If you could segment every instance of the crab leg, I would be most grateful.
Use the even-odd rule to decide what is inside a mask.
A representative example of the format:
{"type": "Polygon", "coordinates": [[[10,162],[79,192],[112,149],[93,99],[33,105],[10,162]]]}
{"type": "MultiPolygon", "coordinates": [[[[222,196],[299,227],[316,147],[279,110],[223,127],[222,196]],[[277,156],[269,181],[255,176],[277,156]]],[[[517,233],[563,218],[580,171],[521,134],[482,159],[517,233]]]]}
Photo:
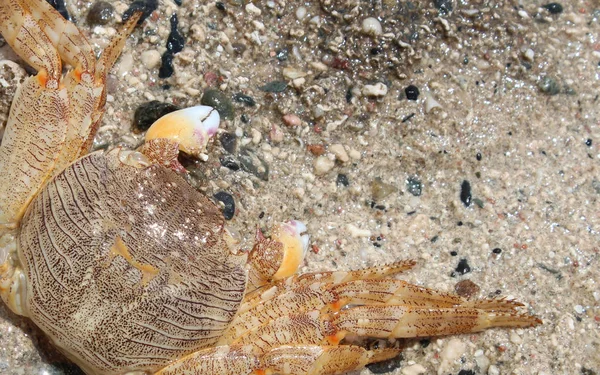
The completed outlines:
{"type": "Polygon", "coordinates": [[[251,374],[260,375],[280,374],[285,375],[326,375],[337,374],[362,368],[369,363],[381,361],[395,357],[400,351],[396,349],[382,349],[370,350],[357,346],[346,345],[341,346],[299,345],[286,345],[273,348],[262,356],[254,355],[248,347],[228,346],[223,346],[202,350],[187,356],[155,374],[160,375],[210,374],[215,375],[247,375],[251,374]]]}

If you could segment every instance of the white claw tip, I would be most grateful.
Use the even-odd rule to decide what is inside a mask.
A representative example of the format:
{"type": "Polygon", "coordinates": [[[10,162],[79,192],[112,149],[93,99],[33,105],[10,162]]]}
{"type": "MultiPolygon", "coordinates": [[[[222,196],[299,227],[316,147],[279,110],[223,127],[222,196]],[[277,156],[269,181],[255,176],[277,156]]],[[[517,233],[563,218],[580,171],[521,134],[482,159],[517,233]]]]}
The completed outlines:
{"type": "Polygon", "coordinates": [[[310,236],[306,233],[307,229],[306,225],[300,221],[292,220],[281,224],[274,228],[271,238],[280,241],[284,246],[284,257],[281,265],[279,269],[273,277],[276,280],[291,276],[295,273],[301,265],[308,250],[310,236]]]}
{"type": "Polygon", "coordinates": [[[162,117],[152,124],[148,130],[145,137],[146,141],[161,138],[167,138],[179,144],[179,150],[184,152],[190,155],[198,157],[205,149],[208,142],[216,133],[218,129],[220,121],[220,117],[218,113],[214,108],[207,106],[196,106],[172,112],[162,117]]]}

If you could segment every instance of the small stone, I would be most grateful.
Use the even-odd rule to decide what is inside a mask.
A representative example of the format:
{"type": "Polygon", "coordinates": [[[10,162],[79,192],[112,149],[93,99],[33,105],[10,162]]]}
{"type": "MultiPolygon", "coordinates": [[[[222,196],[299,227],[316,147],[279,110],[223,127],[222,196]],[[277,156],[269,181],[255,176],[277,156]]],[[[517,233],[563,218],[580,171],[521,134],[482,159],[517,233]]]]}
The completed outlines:
{"type": "Polygon", "coordinates": [[[399,355],[393,358],[387,360],[366,365],[366,366],[372,374],[387,374],[392,372],[401,366],[404,359],[401,353],[399,355]]]}
{"type": "Polygon", "coordinates": [[[455,270],[459,275],[463,275],[472,271],[468,263],[467,259],[463,258],[462,260],[461,258],[455,270]]]}
{"type": "Polygon", "coordinates": [[[408,100],[416,101],[417,100],[420,93],[418,88],[414,85],[409,85],[404,89],[406,96],[408,100]]]}
{"type": "Polygon", "coordinates": [[[498,367],[495,365],[490,365],[488,369],[488,375],[500,375],[500,371],[498,367]]]}
{"type": "Polygon", "coordinates": [[[110,22],[114,15],[114,7],[109,3],[105,1],[97,1],[93,3],[88,12],[86,19],[87,24],[91,26],[100,25],[105,25],[110,22]]]}
{"type": "Polygon", "coordinates": [[[288,86],[286,82],[284,81],[272,81],[258,88],[262,91],[275,93],[279,93],[285,91],[288,86]]]}
{"type": "Polygon", "coordinates": [[[161,56],[159,52],[159,51],[152,49],[154,50],[149,50],[143,51],[140,55],[140,60],[144,66],[148,69],[153,69],[159,66],[161,62],[161,56]]]}
{"type": "Polygon", "coordinates": [[[339,186],[341,186],[348,187],[350,183],[348,178],[347,175],[343,174],[339,173],[336,180],[336,185],[339,186]]]}
{"type": "Polygon", "coordinates": [[[269,171],[269,167],[267,163],[252,150],[248,148],[242,148],[239,155],[239,159],[243,170],[254,175],[260,179],[268,182],[269,171]]]}
{"type": "Polygon", "coordinates": [[[234,154],[237,147],[237,136],[234,134],[225,132],[220,135],[219,139],[221,144],[226,151],[232,154],[234,154]]]}
{"type": "Polygon", "coordinates": [[[247,12],[256,15],[261,15],[262,11],[252,3],[248,3],[245,8],[247,12]]]}
{"type": "Polygon", "coordinates": [[[434,4],[437,9],[440,10],[441,13],[446,14],[452,12],[453,8],[452,0],[434,0],[434,4]]]}
{"type": "Polygon", "coordinates": [[[563,7],[560,3],[552,2],[554,3],[549,3],[543,6],[549,13],[554,14],[559,14],[563,12],[563,7]]]}
{"type": "Polygon", "coordinates": [[[451,338],[443,349],[440,354],[440,358],[444,361],[448,363],[455,361],[463,355],[467,348],[466,344],[457,338],[451,338]]]}
{"type": "Polygon", "coordinates": [[[472,370],[464,370],[464,369],[459,371],[458,375],[476,375],[474,371],[472,370]]]}
{"type": "Polygon", "coordinates": [[[524,50],[523,56],[525,59],[526,60],[530,62],[533,62],[535,53],[534,52],[532,49],[528,48],[525,52],[524,50]]]}
{"type": "Polygon", "coordinates": [[[150,126],[158,119],[167,114],[180,109],[179,107],[172,104],[156,101],[149,101],[151,102],[142,103],[135,111],[132,130],[136,133],[141,133],[147,131],[150,126]]]}
{"type": "Polygon", "coordinates": [[[422,193],[422,184],[420,180],[415,177],[409,177],[407,180],[406,184],[408,192],[414,196],[420,196],[422,193]]]}
{"type": "Polygon", "coordinates": [[[401,370],[402,375],[418,375],[426,373],[427,371],[425,367],[419,364],[414,364],[409,366],[405,367],[401,370]]]}
{"type": "Polygon", "coordinates": [[[239,103],[242,103],[248,107],[254,107],[256,104],[255,100],[250,96],[242,93],[237,93],[233,95],[233,100],[239,103]]]}
{"type": "Polygon", "coordinates": [[[575,312],[579,314],[583,314],[585,311],[584,307],[581,305],[575,305],[574,308],[575,312]]]}
{"type": "Polygon", "coordinates": [[[344,163],[349,161],[350,159],[347,153],[342,144],[334,144],[329,147],[330,151],[335,155],[336,159],[344,163]]]}
{"type": "Polygon", "coordinates": [[[320,156],[325,154],[326,150],[324,145],[320,144],[308,144],[307,146],[307,150],[312,154],[316,156],[320,156]]]}
{"type": "Polygon", "coordinates": [[[542,93],[544,93],[550,95],[555,95],[559,93],[560,89],[559,85],[555,79],[551,77],[546,76],[541,79],[538,83],[538,87],[542,93]]]}
{"type": "Polygon", "coordinates": [[[370,35],[377,36],[381,35],[383,33],[382,26],[380,22],[377,18],[372,17],[368,17],[363,20],[362,25],[362,29],[363,33],[370,35]]]}
{"type": "Polygon", "coordinates": [[[471,195],[471,186],[469,182],[470,181],[464,180],[463,181],[461,185],[460,195],[460,199],[467,208],[471,203],[472,196],[471,195]]]}
{"type": "Polygon", "coordinates": [[[331,160],[327,155],[324,155],[317,157],[314,162],[314,173],[317,175],[323,175],[330,171],[335,165],[335,164],[334,160],[331,160]]]}
{"type": "Polygon", "coordinates": [[[434,109],[438,108],[442,108],[441,104],[434,98],[432,94],[427,91],[426,91],[424,95],[425,95],[425,113],[429,113],[434,109]]]}
{"type": "Polygon", "coordinates": [[[302,121],[297,115],[293,114],[286,114],[282,117],[284,124],[290,127],[300,126],[302,123],[302,121]]]}
{"type": "Polygon", "coordinates": [[[185,43],[185,39],[184,38],[178,29],[178,18],[176,14],[173,14],[170,18],[170,23],[171,29],[170,33],[168,37],[166,46],[168,51],[174,54],[176,54],[182,51],[185,43]]]}
{"type": "Polygon", "coordinates": [[[590,138],[588,138],[585,143],[587,145],[585,146],[591,147],[593,143],[593,140],[590,138]]]}
{"type": "Polygon", "coordinates": [[[223,213],[223,217],[227,220],[231,220],[235,213],[235,203],[234,199],[232,195],[226,192],[219,192],[214,195],[214,198],[223,203],[223,207],[222,211],[223,213]]]}
{"type": "Polygon", "coordinates": [[[219,158],[221,165],[233,171],[237,171],[241,168],[239,164],[232,155],[226,155],[219,158]]]}
{"type": "Polygon", "coordinates": [[[295,13],[297,20],[301,21],[306,18],[306,17],[308,13],[307,8],[303,6],[301,6],[297,8],[295,13]]]}
{"type": "Polygon", "coordinates": [[[131,17],[135,12],[142,11],[142,16],[138,22],[138,26],[155,11],[158,7],[158,0],[134,0],[129,7],[123,14],[122,20],[125,21],[131,17]]]}
{"type": "Polygon", "coordinates": [[[291,67],[287,67],[283,69],[282,73],[285,78],[292,80],[299,78],[306,77],[307,73],[298,69],[291,67]]]}
{"type": "Polygon", "coordinates": [[[234,111],[233,106],[231,101],[224,93],[219,90],[215,89],[207,89],[204,93],[201,100],[201,104],[209,106],[215,108],[218,112],[221,118],[226,118],[231,119],[234,115],[234,111]]]}
{"type": "Polygon", "coordinates": [[[279,143],[283,141],[284,137],[284,133],[280,127],[278,125],[272,124],[271,129],[269,133],[269,139],[274,143],[279,143]]]}
{"type": "Polygon", "coordinates": [[[491,251],[495,254],[500,254],[502,251],[502,249],[500,248],[495,248],[491,251]]]}
{"type": "Polygon", "coordinates": [[[365,85],[363,89],[362,90],[362,94],[366,96],[377,97],[382,97],[386,95],[388,91],[388,89],[386,85],[380,82],[377,83],[373,85],[365,85]]]}
{"type": "Polygon", "coordinates": [[[384,198],[397,191],[396,187],[390,184],[385,183],[378,177],[373,180],[371,184],[372,195],[372,199],[377,202],[383,200],[384,198]]]}
{"type": "Polygon", "coordinates": [[[475,295],[480,292],[480,287],[476,284],[470,280],[462,280],[455,285],[455,292],[460,296],[468,299],[474,295],[475,295]]]}
{"type": "Polygon", "coordinates": [[[279,61],[285,61],[288,59],[289,55],[289,51],[287,48],[277,49],[275,56],[279,61]]]}

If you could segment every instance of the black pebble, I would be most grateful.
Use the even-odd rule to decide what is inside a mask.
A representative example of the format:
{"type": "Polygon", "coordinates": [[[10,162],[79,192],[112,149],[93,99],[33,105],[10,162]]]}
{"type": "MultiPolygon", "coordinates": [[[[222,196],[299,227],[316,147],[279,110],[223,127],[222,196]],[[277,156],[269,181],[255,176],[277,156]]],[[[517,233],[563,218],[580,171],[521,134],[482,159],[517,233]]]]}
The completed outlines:
{"type": "Polygon", "coordinates": [[[173,1],[177,4],[175,5],[181,6],[182,4],[182,0],[175,0],[173,1]]]}
{"type": "Polygon", "coordinates": [[[217,9],[221,11],[225,11],[226,9],[226,7],[224,3],[219,1],[218,3],[217,1],[215,5],[217,9]]]}
{"type": "Polygon", "coordinates": [[[237,102],[242,103],[249,107],[254,107],[256,104],[255,100],[250,96],[246,95],[242,93],[238,93],[234,94],[233,99],[237,102]]]}
{"type": "Polygon", "coordinates": [[[478,152],[476,155],[476,159],[479,161],[483,160],[482,159],[482,157],[481,153],[478,152]]]}
{"type": "Polygon", "coordinates": [[[114,7],[109,3],[105,1],[96,1],[90,8],[86,18],[86,22],[90,25],[105,25],[109,23],[113,17],[114,13],[114,7]]]}
{"type": "Polygon", "coordinates": [[[260,90],[265,92],[278,93],[285,91],[287,88],[287,83],[284,81],[271,81],[264,85],[259,87],[260,90]]]}
{"type": "Polygon", "coordinates": [[[233,118],[234,112],[232,104],[230,98],[221,91],[217,89],[211,89],[209,88],[204,91],[201,101],[201,104],[206,105],[212,107],[217,110],[221,118],[225,118],[229,119],[233,118]]]}
{"type": "Polygon", "coordinates": [[[336,181],[336,184],[339,186],[345,186],[345,187],[349,186],[349,182],[348,177],[344,174],[340,174],[342,173],[338,174],[336,181]]]}
{"type": "Polygon", "coordinates": [[[225,156],[220,157],[220,161],[221,165],[229,169],[234,171],[238,171],[240,168],[240,166],[233,156],[229,155],[225,155],[225,156]]]}
{"type": "Polygon", "coordinates": [[[140,24],[155,11],[158,7],[158,0],[135,0],[130,6],[123,14],[123,20],[125,21],[131,17],[135,12],[142,11],[142,16],[138,22],[138,26],[140,24]]]}
{"type": "Polygon", "coordinates": [[[174,72],[173,63],[172,65],[174,55],[173,54],[173,53],[169,51],[165,51],[161,58],[161,65],[159,69],[159,78],[167,78],[171,76],[174,72]]]}
{"type": "Polygon", "coordinates": [[[437,9],[443,14],[451,12],[453,8],[452,0],[434,0],[434,4],[437,9]]]}
{"type": "Polygon", "coordinates": [[[455,251],[451,251],[450,254],[452,256],[456,256],[459,254],[455,251]]]}
{"type": "Polygon", "coordinates": [[[369,364],[365,366],[370,370],[370,372],[374,374],[386,374],[398,368],[402,365],[403,357],[401,353],[399,355],[391,359],[380,362],[369,364]]]}
{"type": "Polygon", "coordinates": [[[142,103],[136,110],[134,115],[133,128],[134,132],[139,133],[147,131],[152,124],[161,117],[176,110],[180,109],[180,108],[172,104],[154,100],[149,102],[142,103]]]}
{"type": "Polygon", "coordinates": [[[67,20],[71,20],[71,18],[65,6],[65,4],[63,0],[47,0],[48,3],[53,7],[67,20]]]}
{"type": "Polygon", "coordinates": [[[226,192],[219,192],[214,195],[214,198],[223,203],[224,205],[223,211],[223,215],[226,220],[231,220],[235,213],[235,203],[234,199],[232,195],[226,192]]]}
{"type": "Polygon", "coordinates": [[[430,344],[431,340],[429,339],[423,339],[419,341],[422,347],[423,348],[427,348],[430,344]]]}
{"type": "Polygon", "coordinates": [[[471,204],[472,197],[471,194],[471,187],[470,183],[466,180],[464,180],[461,185],[460,198],[464,205],[467,207],[471,204]]]}
{"type": "Polygon", "coordinates": [[[461,258],[456,268],[455,267],[455,271],[461,275],[463,275],[470,272],[472,270],[471,269],[467,261],[467,259],[463,258],[462,260],[461,258]]]}
{"type": "Polygon", "coordinates": [[[347,103],[351,103],[352,97],[353,99],[352,87],[349,87],[346,92],[345,98],[347,103]]]}
{"type": "Polygon", "coordinates": [[[185,40],[181,34],[178,29],[178,19],[176,14],[173,14],[170,19],[171,30],[167,40],[167,50],[175,54],[182,51],[185,43],[185,40]]]}
{"type": "Polygon", "coordinates": [[[547,9],[551,14],[559,14],[563,12],[563,7],[560,3],[552,2],[554,3],[549,3],[543,6],[543,8],[547,9]]]}
{"type": "Polygon", "coordinates": [[[240,120],[244,123],[246,124],[250,122],[250,119],[248,115],[247,114],[243,114],[240,116],[240,120]]]}
{"type": "Polygon", "coordinates": [[[236,150],[237,146],[237,139],[236,134],[224,132],[226,133],[222,133],[219,139],[221,144],[226,151],[233,154],[236,150]]]}
{"type": "Polygon", "coordinates": [[[415,101],[417,100],[420,93],[418,88],[414,85],[410,85],[405,88],[405,93],[408,100],[412,100],[415,101]]]}
{"type": "Polygon", "coordinates": [[[495,254],[500,254],[502,251],[502,249],[500,248],[495,248],[491,251],[495,254]]]}
{"type": "Polygon", "coordinates": [[[412,194],[414,196],[420,196],[422,193],[422,184],[420,180],[415,177],[411,177],[409,178],[408,178],[406,183],[408,192],[412,194]]]}
{"type": "Polygon", "coordinates": [[[276,53],[275,57],[280,61],[285,61],[288,59],[289,55],[289,50],[285,48],[284,49],[280,49],[276,51],[276,53]]]}
{"type": "Polygon", "coordinates": [[[587,146],[591,147],[593,142],[591,138],[588,138],[585,143],[587,146]]]}
{"type": "Polygon", "coordinates": [[[459,375],[475,375],[475,372],[472,370],[460,370],[458,374],[459,375]]]}

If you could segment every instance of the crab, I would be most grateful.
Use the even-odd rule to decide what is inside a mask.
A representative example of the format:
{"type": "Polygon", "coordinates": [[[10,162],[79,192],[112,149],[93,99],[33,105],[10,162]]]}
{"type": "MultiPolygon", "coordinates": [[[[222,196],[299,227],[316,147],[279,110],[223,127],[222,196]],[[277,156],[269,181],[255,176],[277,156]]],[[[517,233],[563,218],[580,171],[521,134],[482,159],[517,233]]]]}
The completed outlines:
{"type": "Polygon", "coordinates": [[[176,161],[179,152],[199,157],[221,121],[216,110],[203,106],[176,111],[158,120],[147,132],[144,145],[138,150],[115,149],[88,153],[103,113],[106,95],[106,76],[142,14],[133,13],[97,60],[84,35],[43,0],[1,0],[0,5],[0,32],[15,51],[38,72],[24,81],[15,94],[0,152],[0,296],[11,310],[32,320],[68,358],[89,374],[170,374],[257,375],[278,374],[309,375],[341,374],[398,355],[399,349],[393,346],[366,347],[358,338],[395,339],[477,332],[492,327],[530,327],[542,323],[537,317],[519,312],[520,303],[504,299],[470,300],[403,282],[394,276],[416,265],[410,260],[359,270],[296,274],[309,245],[305,225],[295,220],[274,227],[269,238],[257,230],[256,243],[250,252],[238,250],[238,243],[226,227],[219,208],[182,178],[186,170],[176,161]],[[73,67],[63,77],[62,61],[73,67]]]}

